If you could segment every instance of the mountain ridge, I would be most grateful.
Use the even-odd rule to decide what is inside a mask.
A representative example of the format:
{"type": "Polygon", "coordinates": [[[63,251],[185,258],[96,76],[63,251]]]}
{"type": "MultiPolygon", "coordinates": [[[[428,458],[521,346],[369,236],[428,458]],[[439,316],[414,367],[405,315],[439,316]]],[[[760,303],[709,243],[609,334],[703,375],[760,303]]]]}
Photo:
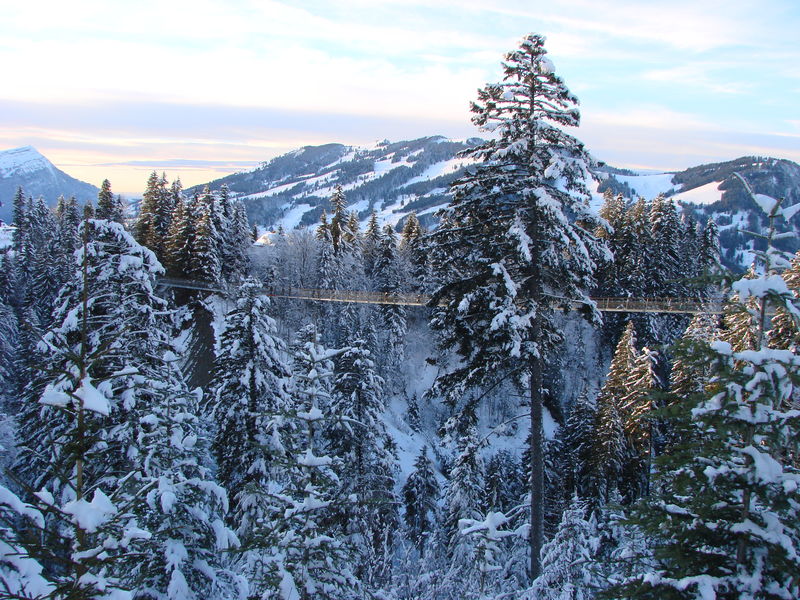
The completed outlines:
{"type": "MultiPolygon", "coordinates": [[[[268,230],[278,228],[289,229],[317,224],[321,211],[329,208],[329,199],[336,184],[342,186],[351,210],[355,210],[363,224],[373,209],[378,213],[379,221],[397,227],[413,209],[427,226],[435,224],[434,213],[449,202],[447,188],[462,172],[469,162],[458,154],[481,140],[475,138],[459,141],[436,135],[407,141],[391,142],[385,140],[370,147],[348,146],[334,143],[300,148],[266,162],[251,171],[229,175],[206,184],[214,191],[226,183],[232,194],[244,200],[251,221],[268,230]]],[[[681,170],[658,172],[621,169],[602,163],[593,171],[598,181],[590,183],[593,209],[597,210],[603,204],[603,192],[620,193],[632,202],[641,196],[650,201],[660,194],[673,198],[687,216],[703,222],[713,218],[720,229],[723,264],[737,270],[745,269],[764,242],[740,231],[745,228],[761,233],[767,229],[767,216],[748,194],[738,175],[746,180],[755,193],[785,198],[784,207],[800,202],[800,165],[787,160],[767,157],[747,156],[721,162],[703,164],[681,170]]],[[[780,248],[795,253],[800,247],[796,239],[780,241],[780,248]]],[[[800,228],[792,221],[783,228],[800,234],[800,228]]],[[[199,192],[204,185],[188,189],[199,192]]]]}
{"type": "Polygon", "coordinates": [[[58,168],[48,159],[31,145],[0,151],[0,220],[10,222],[12,218],[12,200],[18,188],[22,187],[26,195],[36,198],[43,197],[49,205],[54,205],[60,195],[67,197],[74,195],[81,203],[95,199],[99,190],[94,186],[73,177],[58,168]]]}

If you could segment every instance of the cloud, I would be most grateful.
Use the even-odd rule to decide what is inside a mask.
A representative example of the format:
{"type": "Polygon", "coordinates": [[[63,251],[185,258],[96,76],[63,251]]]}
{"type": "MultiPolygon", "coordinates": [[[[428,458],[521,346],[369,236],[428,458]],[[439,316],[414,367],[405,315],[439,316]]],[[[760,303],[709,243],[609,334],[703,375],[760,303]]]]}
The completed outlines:
{"type": "Polygon", "coordinates": [[[720,125],[692,113],[676,111],[668,107],[653,104],[626,109],[620,109],[613,111],[606,110],[588,111],[584,110],[583,119],[584,127],[594,125],[607,127],[620,126],[650,130],[695,130],[710,131],[721,130],[720,125]]]}
{"type": "Polygon", "coordinates": [[[726,65],[710,62],[694,62],[666,68],[645,71],[641,76],[644,80],[679,85],[684,88],[700,88],[714,93],[731,94],[739,94],[752,90],[755,86],[755,81],[748,79],[743,79],[739,76],[735,78],[713,73],[721,68],[729,68],[733,65],[726,65]]]}
{"type": "Polygon", "coordinates": [[[399,140],[438,134],[461,138],[475,135],[476,129],[465,119],[440,120],[421,117],[387,117],[346,113],[216,105],[184,105],[166,102],[122,100],[88,104],[37,103],[0,100],[0,112],[6,124],[0,130],[0,148],[32,144],[59,166],[74,176],[94,183],[108,177],[124,194],[138,194],[150,170],[167,170],[171,176],[180,176],[187,185],[203,183],[224,174],[247,169],[273,157],[302,146],[334,142],[363,146],[384,138],[399,140]]]}

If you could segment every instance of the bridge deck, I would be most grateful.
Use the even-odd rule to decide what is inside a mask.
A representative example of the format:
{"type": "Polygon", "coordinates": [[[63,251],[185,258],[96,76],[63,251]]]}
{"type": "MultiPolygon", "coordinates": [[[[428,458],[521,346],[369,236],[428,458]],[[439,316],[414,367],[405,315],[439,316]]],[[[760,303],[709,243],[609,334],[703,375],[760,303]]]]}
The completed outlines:
{"type": "MultiPolygon", "coordinates": [[[[427,306],[430,300],[430,295],[401,293],[391,294],[371,291],[311,289],[297,288],[277,289],[264,287],[261,292],[270,297],[302,300],[412,306],[427,306]]],[[[722,301],[704,301],[688,298],[633,298],[593,297],[592,301],[596,304],[597,309],[603,312],[622,312],[629,313],[636,312],[678,314],[722,313],[722,301]]],[[[230,291],[220,285],[202,281],[196,281],[164,277],[158,280],[158,286],[173,287],[226,294],[230,291]]]]}

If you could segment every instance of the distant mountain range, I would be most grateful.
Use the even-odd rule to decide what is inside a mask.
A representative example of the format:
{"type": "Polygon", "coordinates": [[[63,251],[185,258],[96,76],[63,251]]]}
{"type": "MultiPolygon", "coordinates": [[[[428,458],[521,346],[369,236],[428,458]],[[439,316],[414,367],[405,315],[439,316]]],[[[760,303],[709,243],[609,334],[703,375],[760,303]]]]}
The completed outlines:
{"type": "MultiPolygon", "coordinates": [[[[371,147],[359,147],[334,144],[307,146],[275,158],[250,171],[233,174],[206,184],[214,191],[226,184],[233,195],[244,200],[251,222],[267,229],[282,227],[286,229],[316,224],[323,209],[330,209],[329,199],[336,185],[342,186],[351,209],[365,222],[372,210],[377,211],[380,221],[397,227],[411,211],[415,211],[425,225],[435,225],[435,212],[448,204],[448,185],[463,173],[470,161],[458,155],[481,140],[454,141],[438,135],[407,141],[378,143],[371,147]]],[[[593,208],[599,209],[605,189],[633,200],[641,196],[649,200],[661,193],[676,199],[690,216],[702,222],[712,217],[719,226],[724,263],[731,268],[743,269],[753,261],[753,250],[763,247],[763,241],[742,231],[767,232],[768,218],[764,205],[751,197],[740,177],[747,182],[755,194],[784,199],[784,208],[800,202],[800,165],[787,160],[755,157],[743,157],[731,161],[701,165],[677,172],[632,171],[601,164],[595,171],[596,181],[591,182],[593,208]]],[[[73,178],[58,169],[31,146],[0,152],[0,219],[10,221],[11,201],[18,185],[22,185],[27,195],[42,196],[53,204],[59,195],[74,195],[81,201],[96,199],[97,188],[73,178]]],[[[791,230],[800,235],[800,216],[795,216],[791,223],[777,223],[779,231],[791,230]]],[[[796,238],[779,241],[780,248],[795,253],[800,247],[796,238]]],[[[186,193],[200,191],[205,186],[195,186],[186,193]]]]}
{"type": "Polygon", "coordinates": [[[12,218],[12,200],[18,187],[22,186],[25,194],[35,198],[42,197],[52,206],[60,195],[67,197],[74,196],[81,202],[95,200],[99,190],[94,186],[74,178],[59,169],[33,147],[26,146],[0,152],[0,219],[9,223],[12,218]]]}
{"type": "MultiPolygon", "coordinates": [[[[422,223],[433,224],[433,212],[448,203],[447,188],[469,162],[456,155],[480,140],[454,141],[438,136],[392,143],[385,141],[368,148],[331,144],[304,147],[273,159],[253,171],[235,174],[210,182],[209,187],[217,190],[225,183],[232,193],[244,200],[251,221],[271,229],[280,225],[287,229],[318,222],[321,211],[326,207],[336,185],[341,185],[352,210],[357,211],[364,220],[373,209],[378,211],[380,220],[394,225],[411,211],[416,211],[422,223]]],[[[198,191],[203,185],[187,191],[198,191]]]]}
{"type": "MultiPolygon", "coordinates": [[[[457,154],[480,140],[455,141],[435,136],[409,141],[381,142],[372,147],[357,147],[334,144],[305,147],[273,159],[254,170],[227,176],[209,183],[210,189],[218,189],[225,183],[233,194],[243,199],[252,222],[271,230],[280,226],[286,229],[317,223],[322,210],[330,208],[329,199],[336,185],[341,185],[352,210],[365,222],[372,210],[376,210],[381,221],[397,225],[413,210],[424,224],[431,225],[435,222],[434,213],[448,203],[447,187],[469,164],[457,154]]],[[[732,161],[702,165],[676,172],[633,171],[602,165],[595,170],[597,181],[589,183],[593,193],[592,204],[596,210],[602,203],[603,192],[608,189],[633,200],[641,196],[649,200],[660,194],[675,198],[689,215],[702,222],[712,217],[720,228],[723,262],[732,269],[746,268],[753,260],[752,250],[760,248],[763,242],[739,230],[745,229],[759,233],[767,231],[768,219],[764,208],[752,199],[737,174],[747,181],[755,193],[783,199],[785,208],[800,201],[800,165],[790,161],[770,158],[744,157],[732,161]]],[[[796,238],[778,243],[786,251],[796,252],[800,246],[796,238]]],[[[779,230],[790,229],[800,233],[799,215],[792,224],[778,223],[779,230]]]]}

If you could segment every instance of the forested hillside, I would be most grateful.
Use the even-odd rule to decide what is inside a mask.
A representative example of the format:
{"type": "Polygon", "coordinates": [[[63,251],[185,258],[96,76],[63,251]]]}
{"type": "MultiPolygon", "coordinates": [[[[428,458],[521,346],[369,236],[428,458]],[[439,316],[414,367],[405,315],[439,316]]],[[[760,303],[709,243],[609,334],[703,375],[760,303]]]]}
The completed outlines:
{"type": "MultiPolygon", "coordinates": [[[[492,134],[465,147],[435,228],[426,226],[410,208],[397,231],[378,206],[331,180],[313,227],[281,228],[257,246],[246,210],[248,188],[184,189],[153,172],[134,220],[105,181],[92,208],[63,199],[54,211],[19,190],[13,199],[16,230],[0,264],[0,367],[4,473],[0,493],[0,599],[214,599],[579,600],[593,598],[791,599],[800,596],[800,409],[796,385],[800,384],[800,259],[777,248],[796,210],[765,194],[747,193],[766,213],[764,245],[750,250],[756,262],[742,279],[722,266],[717,223],[694,221],[665,194],[633,202],[609,188],[595,212],[589,171],[598,167],[577,137],[577,100],[553,69],[540,36],[531,35],[506,56],[502,83],[485,85],[473,105],[474,123],[492,134]],[[705,304],[694,314],[600,312],[593,297],[693,298],[705,304]],[[290,297],[293,289],[375,292],[384,302],[321,302],[290,297]],[[390,300],[402,291],[431,299],[426,306],[407,306],[390,300]]],[[[324,151],[341,157],[343,146],[324,151]]]]}

